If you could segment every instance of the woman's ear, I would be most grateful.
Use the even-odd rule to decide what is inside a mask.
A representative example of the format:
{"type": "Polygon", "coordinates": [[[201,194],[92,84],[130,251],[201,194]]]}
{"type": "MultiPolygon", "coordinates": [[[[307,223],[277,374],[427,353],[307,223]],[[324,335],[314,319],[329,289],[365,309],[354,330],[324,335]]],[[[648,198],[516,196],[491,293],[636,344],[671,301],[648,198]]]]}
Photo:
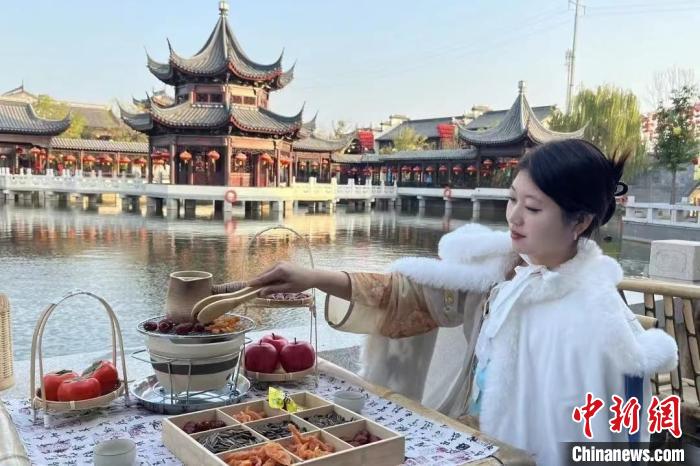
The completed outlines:
{"type": "Polygon", "coordinates": [[[588,229],[592,222],[594,217],[593,214],[587,213],[581,213],[578,217],[576,224],[574,226],[574,238],[577,239],[581,236],[582,233],[588,229]]]}

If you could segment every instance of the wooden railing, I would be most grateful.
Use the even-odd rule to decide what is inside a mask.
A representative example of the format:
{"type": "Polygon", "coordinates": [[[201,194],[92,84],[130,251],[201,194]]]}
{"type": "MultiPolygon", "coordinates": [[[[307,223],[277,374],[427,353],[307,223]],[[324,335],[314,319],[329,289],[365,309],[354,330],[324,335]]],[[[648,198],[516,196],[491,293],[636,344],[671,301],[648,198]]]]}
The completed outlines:
{"type": "MultiPolygon", "coordinates": [[[[624,278],[617,287],[622,291],[630,291],[642,293],[644,298],[644,312],[646,316],[655,318],[662,314],[657,312],[657,296],[659,296],[663,309],[663,329],[676,340],[680,349],[681,357],[678,368],[670,374],[671,393],[680,396],[694,415],[700,418],[700,354],[696,330],[700,316],[696,317],[693,310],[700,302],[700,285],[679,283],[643,278],[624,278]],[[694,392],[695,398],[691,401],[688,394],[694,392]],[[683,389],[686,388],[685,395],[683,389]]],[[[657,375],[655,379],[656,392],[659,393],[664,379],[657,375]]]]}

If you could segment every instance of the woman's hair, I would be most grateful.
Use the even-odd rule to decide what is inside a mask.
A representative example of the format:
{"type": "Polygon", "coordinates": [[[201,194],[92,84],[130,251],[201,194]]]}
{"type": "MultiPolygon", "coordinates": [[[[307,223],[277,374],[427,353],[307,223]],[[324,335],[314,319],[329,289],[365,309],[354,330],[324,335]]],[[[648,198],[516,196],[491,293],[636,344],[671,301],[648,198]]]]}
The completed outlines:
{"type": "Polygon", "coordinates": [[[615,197],[627,193],[627,186],[620,181],[625,163],[630,154],[623,154],[609,158],[595,145],[583,140],[571,139],[543,144],[526,154],[519,163],[519,170],[526,170],[538,188],[557,203],[564,212],[565,220],[571,222],[579,220],[583,214],[593,214],[593,221],[580,236],[589,237],[601,226],[607,223],[614,213],[616,204],[615,197]]]}

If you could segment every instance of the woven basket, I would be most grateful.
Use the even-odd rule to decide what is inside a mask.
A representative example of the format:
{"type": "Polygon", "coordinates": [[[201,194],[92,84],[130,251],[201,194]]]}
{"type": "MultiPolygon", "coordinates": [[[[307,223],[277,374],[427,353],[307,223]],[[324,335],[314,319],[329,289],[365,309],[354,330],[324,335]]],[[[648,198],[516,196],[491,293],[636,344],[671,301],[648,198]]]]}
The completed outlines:
{"type": "Polygon", "coordinates": [[[9,300],[5,295],[0,294],[0,390],[7,389],[14,385],[13,361],[13,351],[11,325],[11,316],[9,300]]]}
{"type": "Polygon", "coordinates": [[[129,401],[125,356],[121,331],[116,315],[110,305],[102,298],[92,293],[78,290],[71,292],[56,302],[51,304],[43,311],[36,325],[32,341],[30,377],[30,399],[33,410],[43,409],[45,416],[45,423],[47,423],[47,414],[83,410],[107,406],[114,400],[123,395],[128,405],[129,401]],[[112,363],[117,367],[117,346],[121,354],[121,374],[122,378],[118,387],[113,391],[105,395],[92,399],[70,402],[49,401],[44,398],[45,390],[43,379],[44,373],[43,366],[42,343],[45,326],[49,318],[61,303],[73,297],[82,295],[92,297],[99,301],[110,318],[112,343],[112,363]],[[36,362],[38,362],[38,385],[36,377],[36,362]],[[36,395],[37,387],[41,388],[41,396],[36,395]]]}

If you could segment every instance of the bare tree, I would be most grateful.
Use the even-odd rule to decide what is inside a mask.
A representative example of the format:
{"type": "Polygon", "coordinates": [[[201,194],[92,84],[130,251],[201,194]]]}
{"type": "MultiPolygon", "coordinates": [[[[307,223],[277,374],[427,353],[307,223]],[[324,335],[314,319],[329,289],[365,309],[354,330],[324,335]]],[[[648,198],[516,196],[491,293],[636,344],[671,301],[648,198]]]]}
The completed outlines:
{"type": "Polygon", "coordinates": [[[694,70],[690,69],[685,69],[677,67],[673,67],[663,71],[659,71],[655,72],[651,83],[648,87],[647,96],[647,102],[651,107],[656,108],[660,106],[667,107],[671,105],[671,96],[674,92],[686,87],[692,88],[697,86],[697,82],[694,70]]]}

